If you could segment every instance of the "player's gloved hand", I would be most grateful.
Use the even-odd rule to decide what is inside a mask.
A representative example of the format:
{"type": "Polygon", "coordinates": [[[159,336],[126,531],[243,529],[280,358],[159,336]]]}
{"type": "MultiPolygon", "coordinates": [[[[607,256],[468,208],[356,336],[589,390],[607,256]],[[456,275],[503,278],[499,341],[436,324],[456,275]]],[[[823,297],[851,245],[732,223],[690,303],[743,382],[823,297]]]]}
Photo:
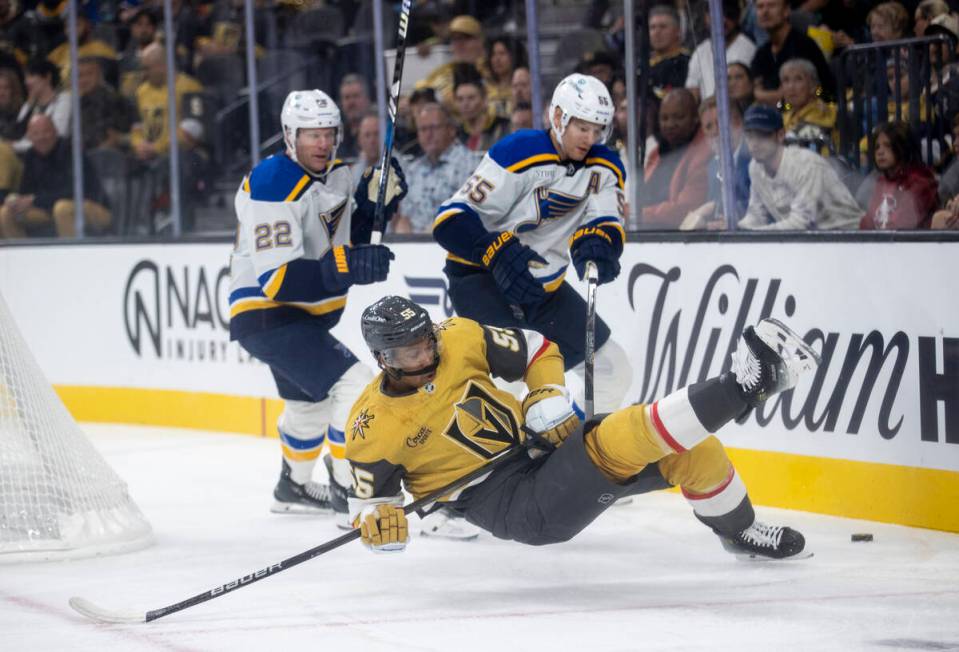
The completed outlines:
{"type": "Polygon", "coordinates": [[[594,227],[583,227],[573,235],[574,240],[570,251],[573,264],[580,280],[584,279],[587,262],[591,260],[596,264],[599,284],[607,283],[615,279],[620,273],[619,250],[614,244],[610,235],[602,229],[594,227]]]}
{"type": "Polygon", "coordinates": [[[482,257],[482,262],[492,273],[496,284],[510,303],[523,305],[543,301],[547,296],[541,282],[536,279],[530,271],[530,266],[546,266],[546,260],[524,245],[510,232],[502,232],[487,248],[482,257]]]}
{"type": "Polygon", "coordinates": [[[557,447],[580,426],[580,421],[571,404],[569,392],[564,386],[549,384],[530,391],[524,399],[522,405],[526,427],[536,433],[538,437],[553,447],[557,447]]]}
{"type": "MultiPolygon", "coordinates": [[[[384,202],[386,219],[390,219],[397,209],[400,201],[408,193],[408,186],[405,179],[405,175],[396,157],[391,157],[385,198],[384,202]]],[[[378,196],[380,181],[380,165],[374,167],[368,167],[363,173],[355,195],[359,204],[361,197],[375,206],[378,196]]]]}
{"type": "Polygon", "coordinates": [[[396,258],[393,253],[386,245],[377,245],[361,244],[352,246],[344,246],[347,269],[351,283],[363,285],[383,281],[388,277],[390,261],[396,258]]]}
{"type": "Polygon", "coordinates": [[[361,541],[373,551],[379,553],[390,553],[403,552],[409,540],[409,532],[407,518],[401,506],[390,504],[376,504],[365,507],[358,516],[358,526],[361,531],[361,541]]]}

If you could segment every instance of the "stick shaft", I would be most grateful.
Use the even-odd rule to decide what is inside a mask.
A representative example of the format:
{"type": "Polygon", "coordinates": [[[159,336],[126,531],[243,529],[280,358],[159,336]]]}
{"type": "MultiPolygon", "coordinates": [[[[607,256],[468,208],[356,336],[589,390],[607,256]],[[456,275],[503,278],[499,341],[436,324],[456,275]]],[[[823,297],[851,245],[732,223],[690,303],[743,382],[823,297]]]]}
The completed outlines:
{"type": "MultiPolygon", "coordinates": [[[[151,621],[208,601],[271,576],[340,547],[361,537],[359,527],[308,550],[193,596],[183,601],[147,612],[145,618],[146,623],[151,621]]],[[[490,472],[521,455],[526,453],[526,449],[521,445],[516,445],[505,450],[485,464],[429,494],[404,506],[404,512],[408,514],[425,507],[490,472]]]]}
{"type": "Polygon", "coordinates": [[[584,365],[585,371],[584,408],[586,419],[590,419],[595,414],[594,399],[594,368],[595,346],[595,329],[596,295],[598,283],[598,272],[594,262],[590,261],[586,265],[587,291],[587,314],[585,338],[585,356],[584,365]]]}
{"type": "Polygon", "coordinates": [[[390,86],[388,109],[389,116],[383,154],[381,160],[379,175],[379,184],[373,224],[373,231],[371,235],[371,244],[379,244],[385,229],[385,202],[390,158],[393,150],[397,107],[401,89],[402,75],[405,58],[406,39],[412,6],[412,0],[403,0],[399,18],[398,39],[392,82],[390,86]]]}

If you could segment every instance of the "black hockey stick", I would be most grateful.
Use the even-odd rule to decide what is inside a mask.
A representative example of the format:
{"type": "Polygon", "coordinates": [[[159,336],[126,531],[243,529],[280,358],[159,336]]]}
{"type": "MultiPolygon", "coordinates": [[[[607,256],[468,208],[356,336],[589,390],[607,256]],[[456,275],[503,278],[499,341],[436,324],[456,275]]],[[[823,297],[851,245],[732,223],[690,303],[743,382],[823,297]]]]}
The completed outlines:
{"type": "Polygon", "coordinates": [[[594,370],[596,294],[598,283],[598,272],[595,263],[591,260],[586,263],[585,276],[587,280],[587,314],[585,340],[585,356],[584,365],[585,371],[584,408],[586,421],[595,415],[594,402],[594,370]]]}
{"type": "Polygon", "coordinates": [[[389,164],[393,149],[397,107],[401,89],[402,75],[405,57],[406,39],[412,5],[412,0],[403,0],[399,18],[398,37],[392,82],[390,88],[390,95],[388,105],[389,116],[383,154],[381,161],[379,175],[379,184],[370,244],[380,244],[385,227],[385,203],[389,171],[389,164]]]}
{"type": "MultiPolygon", "coordinates": [[[[107,623],[140,623],[149,622],[216,598],[288,569],[360,538],[360,529],[356,528],[324,543],[293,556],[171,605],[144,612],[106,610],[81,597],[70,597],[69,604],[74,610],[95,621],[107,623]]],[[[404,513],[408,514],[427,507],[441,498],[485,475],[528,451],[526,445],[515,445],[505,450],[482,466],[437,490],[404,506],[404,513]]]]}

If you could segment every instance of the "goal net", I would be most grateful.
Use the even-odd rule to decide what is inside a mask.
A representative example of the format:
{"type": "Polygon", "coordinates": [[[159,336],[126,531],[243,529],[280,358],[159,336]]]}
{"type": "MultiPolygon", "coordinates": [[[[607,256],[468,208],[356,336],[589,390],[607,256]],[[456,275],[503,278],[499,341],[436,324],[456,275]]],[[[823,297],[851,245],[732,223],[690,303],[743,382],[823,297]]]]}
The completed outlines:
{"type": "Polygon", "coordinates": [[[74,558],[132,550],[151,544],[151,527],[128,494],[127,486],[109,466],[84,435],[48,382],[27,347],[2,296],[0,296],[0,562],[74,558]]]}

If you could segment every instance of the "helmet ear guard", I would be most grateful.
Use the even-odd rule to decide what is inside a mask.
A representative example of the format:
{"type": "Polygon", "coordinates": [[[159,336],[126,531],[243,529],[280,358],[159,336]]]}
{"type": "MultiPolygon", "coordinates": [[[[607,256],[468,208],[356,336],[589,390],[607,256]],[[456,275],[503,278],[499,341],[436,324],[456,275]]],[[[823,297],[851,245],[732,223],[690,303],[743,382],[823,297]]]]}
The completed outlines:
{"type": "Polygon", "coordinates": [[[598,79],[592,76],[575,73],[563,79],[554,90],[549,109],[550,129],[560,142],[570,121],[574,118],[601,125],[603,130],[600,142],[606,142],[611,135],[615,109],[610,95],[604,84],[598,79]],[[555,123],[556,108],[561,110],[559,128],[555,123]]]}

